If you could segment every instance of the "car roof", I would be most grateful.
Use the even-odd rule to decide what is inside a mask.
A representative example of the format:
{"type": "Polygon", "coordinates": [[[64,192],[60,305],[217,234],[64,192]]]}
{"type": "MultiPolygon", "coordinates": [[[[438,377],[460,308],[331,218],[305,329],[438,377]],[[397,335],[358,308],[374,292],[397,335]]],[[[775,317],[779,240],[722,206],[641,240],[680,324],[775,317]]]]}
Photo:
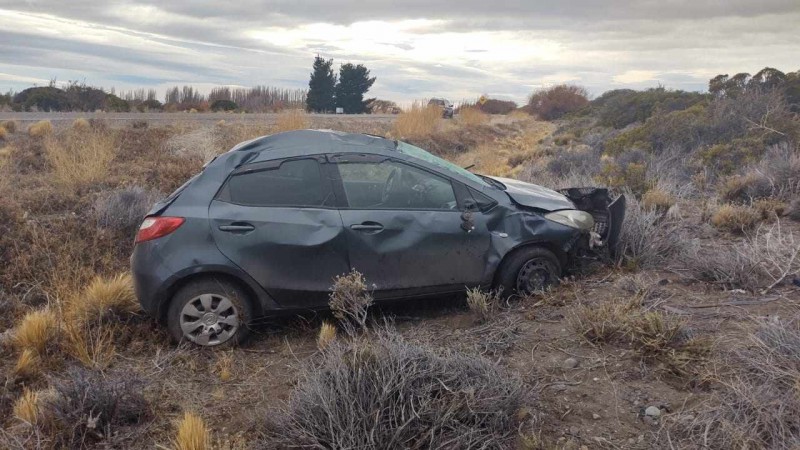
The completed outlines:
{"type": "Polygon", "coordinates": [[[234,147],[230,152],[239,152],[256,153],[260,155],[249,160],[253,161],[272,158],[269,153],[280,153],[285,156],[295,156],[352,151],[368,153],[379,153],[396,150],[396,142],[379,136],[330,130],[315,130],[307,129],[279,133],[258,138],[241,143],[234,147]]]}

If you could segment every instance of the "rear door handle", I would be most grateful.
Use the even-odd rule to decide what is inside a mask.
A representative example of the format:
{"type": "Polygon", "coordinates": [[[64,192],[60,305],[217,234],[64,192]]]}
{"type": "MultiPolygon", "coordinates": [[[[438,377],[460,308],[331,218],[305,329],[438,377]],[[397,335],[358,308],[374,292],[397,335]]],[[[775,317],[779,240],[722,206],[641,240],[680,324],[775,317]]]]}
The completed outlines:
{"type": "Polygon", "coordinates": [[[219,226],[219,230],[227,232],[240,233],[244,233],[255,230],[254,226],[248,223],[243,223],[240,222],[231,224],[219,226]]]}
{"type": "Polygon", "coordinates": [[[350,227],[352,230],[370,232],[378,232],[384,229],[383,225],[375,222],[363,222],[365,223],[351,225],[350,227]]]}

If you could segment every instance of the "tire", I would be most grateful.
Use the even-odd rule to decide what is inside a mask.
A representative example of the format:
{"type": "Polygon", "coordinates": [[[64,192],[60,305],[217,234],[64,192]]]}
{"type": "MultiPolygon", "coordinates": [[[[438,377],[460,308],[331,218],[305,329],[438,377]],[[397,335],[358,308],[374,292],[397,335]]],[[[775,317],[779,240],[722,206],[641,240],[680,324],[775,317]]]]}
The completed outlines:
{"type": "Polygon", "coordinates": [[[535,294],[552,286],[558,285],[562,271],[558,258],[550,251],[542,247],[530,246],[515,251],[504,260],[500,267],[494,288],[498,290],[502,289],[502,295],[506,297],[516,296],[525,296],[535,294]]]}
{"type": "Polygon", "coordinates": [[[190,282],[179,290],[172,298],[167,315],[167,326],[172,337],[177,343],[185,340],[204,347],[229,347],[243,343],[249,334],[253,313],[249,297],[243,290],[234,284],[221,279],[207,278],[190,282]]]}

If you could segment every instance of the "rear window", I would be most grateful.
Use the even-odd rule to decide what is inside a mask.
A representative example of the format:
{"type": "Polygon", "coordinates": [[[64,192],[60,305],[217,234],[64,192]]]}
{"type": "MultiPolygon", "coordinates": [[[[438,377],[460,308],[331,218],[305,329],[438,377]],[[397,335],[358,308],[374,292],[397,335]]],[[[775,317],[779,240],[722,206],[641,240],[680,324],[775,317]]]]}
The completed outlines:
{"type": "Polygon", "coordinates": [[[325,192],[319,163],[314,159],[285,160],[279,167],[245,172],[231,176],[219,196],[218,200],[249,206],[297,206],[316,207],[324,205],[331,192],[325,192]]]}

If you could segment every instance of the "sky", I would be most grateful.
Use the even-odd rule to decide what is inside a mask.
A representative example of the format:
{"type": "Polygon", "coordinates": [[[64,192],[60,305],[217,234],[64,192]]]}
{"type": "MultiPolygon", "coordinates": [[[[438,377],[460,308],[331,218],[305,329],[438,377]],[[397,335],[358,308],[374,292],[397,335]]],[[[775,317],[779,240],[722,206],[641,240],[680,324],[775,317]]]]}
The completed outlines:
{"type": "Polygon", "coordinates": [[[368,96],[401,102],[441,96],[457,101],[474,99],[483,94],[522,102],[534,90],[560,83],[584,85],[594,97],[609,89],[656,87],[705,91],[709,78],[721,73],[756,72],[767,65],[788,72],[800,69],[800,0],[583,0],[552,2],[532,0],[432,0],[236,0],[225,2],[205,0],[86,1],[0,0],[0,92],[47,84],[50,79],[79,81],[119,92],[136,88],[156,88],[162,95],[168,86],[190,84],[206,91],[216,85],[237,86],[269,85],[285,88],[306,88],[315,55],[334,59],[335,67],[346,62],[365,64],[377,79],[368,96]]]}

